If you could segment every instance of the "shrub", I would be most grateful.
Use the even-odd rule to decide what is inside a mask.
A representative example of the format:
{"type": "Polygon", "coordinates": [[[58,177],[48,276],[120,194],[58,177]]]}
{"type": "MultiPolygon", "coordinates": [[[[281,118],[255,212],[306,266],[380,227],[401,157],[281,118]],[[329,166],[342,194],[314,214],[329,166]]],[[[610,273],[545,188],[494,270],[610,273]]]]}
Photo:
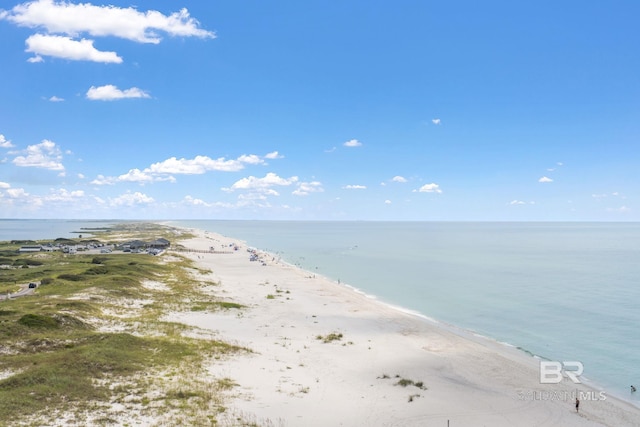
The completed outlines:
{"type": "Polygon", "coordinates": [[[218,306],[225,309],[240,309],[244,307],[242,304],[240,304],[232,302],[217,302],[218,306]]]}
{"type": "Polygon", "coordinates": [[[321,340],[325,343],[329,343],[333,341],[340,340],[344,337],[342,333],[331,333],[323,337],[322,335],[318,335],[316,338],[317,340],[321,340]]]}
{"type": "Polygon", "coordinates": [[[410,385],[414,385],[414,383],[412,380],[408,379],[401,379],[395,384],[404,387],[406,387],[410,385]]]}
{"type": "Polygon", "coordinates": [[[402,378],[395,384],[404,387],[410,386],[414,386],[420,389],[425,390],[427,389],[422,381],[414,382],[413,380],[402,378]]]}
{"type": "Polygon", "coordinates": [[[66,245],[75,245],[76,243],[74,240],[66,238],[57,238],[53,241],[56,242],[57,244],[66,245]]]}
{"type": "Polygon", "coordinates": [[[24,314],[18,321],[18,323],[25,326],[30,328],[53,329],[58,328],[59,324],[57,320],[51,317],[42,315],[34,314],[24,314]]]}
{"type": "Polygon", "coordinates": [[[40,266],[44,263],[38,260],[23,258],[22,259],[18,259],[14,261],[13,265],[16,266],[40,266]]]}
{"type": "Polygon", "coordinates": [[[90,275],[107,274],[109,271],[107,267],[103,266],[98,266],[89,269],[83,274],[90,275]]]}
{"type": "Polygon", "coordinates": [[[83,279],[84,278],[80,275],[74,274],[62,274],[57,277],[60,279],[70,281],[82,281],[83,279]]]}

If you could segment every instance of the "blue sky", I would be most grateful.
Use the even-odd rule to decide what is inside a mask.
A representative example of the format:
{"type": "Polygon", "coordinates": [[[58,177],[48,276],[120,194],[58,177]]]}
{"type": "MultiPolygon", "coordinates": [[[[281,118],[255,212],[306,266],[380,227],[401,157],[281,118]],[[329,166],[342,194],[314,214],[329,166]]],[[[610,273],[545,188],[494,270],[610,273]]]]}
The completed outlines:
{"type": "Polygon", "coordinates": [[[410,1],[378,2],[355,0],[327,1],[158,1],[87,3],[71,1],[38,0],[29,2],[1,2],[0,21],[0,218],[33,218],[389,220],[591,220],[640,221],[640,35],[638,1],[410,1]]]}

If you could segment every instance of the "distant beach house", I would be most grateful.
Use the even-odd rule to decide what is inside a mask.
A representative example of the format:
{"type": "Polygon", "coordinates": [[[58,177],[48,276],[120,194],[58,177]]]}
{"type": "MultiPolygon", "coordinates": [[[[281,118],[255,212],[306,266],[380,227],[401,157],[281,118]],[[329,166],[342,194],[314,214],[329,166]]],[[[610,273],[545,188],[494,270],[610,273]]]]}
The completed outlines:
{"type": "Polygon", "coordinates": [[[124,250],[139,251],[146,249],[155,249],[162,250],[167,249],[170,245],[170,241],[164,238],[160,238],[151,242],[146,242],[139,240],[130,241],[120,245],[120,248],[124,250]]]}
{"type": "Polygon", "coordinates": [[[147,243],[143,241],[139,240],[135,240],[129,242],[122,245],[123,248],[125,248],[133,250],[138,250],[143,249],[147,247],[147,243]]]}
{"type": "Polygon", "coordinates": [[[160,238],[150,242],[148,246],[151,248],[160,249],[167,249],[170,245],[170,241],[166,239],[162,238],[160,238]]]}
{"type": "Polygon", "coordinates": [[[40,245],[24,245],[26,246],[21,246],[18,252],[22,253],[33,252],[39,252],[42,250],[42,246],[40,245]]]}

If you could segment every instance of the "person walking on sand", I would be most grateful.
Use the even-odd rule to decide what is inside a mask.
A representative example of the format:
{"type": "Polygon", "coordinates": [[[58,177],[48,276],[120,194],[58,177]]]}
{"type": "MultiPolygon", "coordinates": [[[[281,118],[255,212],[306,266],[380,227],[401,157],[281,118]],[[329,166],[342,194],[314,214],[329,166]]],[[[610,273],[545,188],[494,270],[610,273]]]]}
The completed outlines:
{"type": "Polygon", "coordinates": [[[576,412],[579,412],[579,408],[580,402],[578,398],[576,398],[575,406],[576,410],[576,412]]]}

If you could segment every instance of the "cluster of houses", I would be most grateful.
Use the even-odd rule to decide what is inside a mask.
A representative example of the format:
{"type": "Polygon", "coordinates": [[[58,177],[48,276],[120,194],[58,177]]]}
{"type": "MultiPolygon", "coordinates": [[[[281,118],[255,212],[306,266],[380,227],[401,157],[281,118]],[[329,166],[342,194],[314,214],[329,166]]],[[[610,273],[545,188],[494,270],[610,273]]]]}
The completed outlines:
{"type": "Polygon", "coordinates": [[[139,253],[144,252],[148,253],[152,255],[156,255],[169,248],[170,246],[170,241],[164,238],[160,238],[150,242],[146,242],[141,240],[135,240],[121,244],[116,246],[116,249],[125,252],[139,253]]]}
{"type": "Polygon", "coordinates": [[[79,244],[73,245],[65,243],[50,243],[42,245],[27,245],[21,246],[18,250],[19,253],[39,252],[49,252],[60,251],[64,253],[75,253],[79,251],[88,251],[93,249],[106,248],[112,246],[99,243],[79,244]]]}
{"type": "Polygon", "coordinates": [[[92,242],[93,243],[71,245],[67,243],[61,243],[55,244],[51,243],[43,245],[25,245],[20,247],[19,253],[60,251],[64,253],[74,254],[78,252],[98,250],[102,253],[109,253],[114,250],[131,253],[148,253],[152,255],[157,255],[170,247],[170,241],[164,238],[160,238],[150,242],[146,242],[141,240],[135,240],[119,244],[107,244],[92,242]]]}

